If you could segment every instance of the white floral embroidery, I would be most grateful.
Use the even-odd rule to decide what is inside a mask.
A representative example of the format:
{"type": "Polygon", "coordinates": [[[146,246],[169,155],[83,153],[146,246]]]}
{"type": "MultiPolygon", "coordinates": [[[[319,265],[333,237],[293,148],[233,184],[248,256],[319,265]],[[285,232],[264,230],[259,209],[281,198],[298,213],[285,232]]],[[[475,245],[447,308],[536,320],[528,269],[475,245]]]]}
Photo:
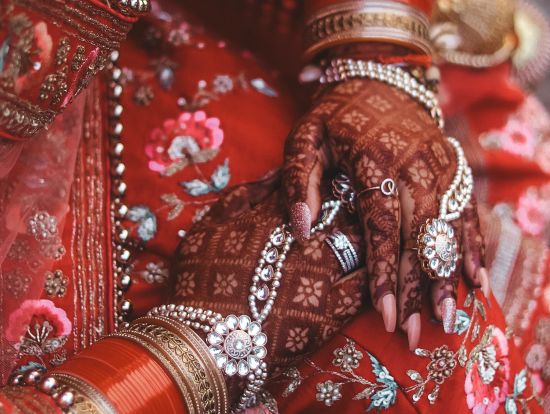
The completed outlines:
{"type": "Polygon", "coordinates": [[[322,383],[317,384],[316,389],[317,387],[316,399],[321,402],[323,402],[327,406],[331,406],[336,401],[342,399],[341,388],[341,384],[335,383],[329,380],[322,383]]]}

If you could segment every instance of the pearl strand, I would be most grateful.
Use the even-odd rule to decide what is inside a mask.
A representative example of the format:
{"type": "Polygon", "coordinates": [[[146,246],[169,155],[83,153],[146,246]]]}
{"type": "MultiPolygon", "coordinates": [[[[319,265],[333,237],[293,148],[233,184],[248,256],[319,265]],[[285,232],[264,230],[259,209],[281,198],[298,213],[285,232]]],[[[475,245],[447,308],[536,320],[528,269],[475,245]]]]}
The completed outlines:
{"type": "Polygon", "coordinates": [[[365,78],[386,83],[399,89],[406,93],[425,107],[436,122],[440,129],[444,128],[443,114],[435,94],[411,75],[399,67],[392,65],[387,65],[370,61],[347,59],[335,59],[330,62],[330,66],[326,67],[323,74],[320,79],[320,84],[333,83],[350,79],[359,78],[365,78]]]}
{"type": "Polygon", "coordinates": [[[447,190],[443,195],[441,199],[439,217],[448,221],[458,219],[471,198],[473,190],[473,178],[471,169],[467,163],[464,152],[458,140],[448,136],[447,139],[455,151],[457,158],[457,167],[455,175],[451,184],[447,190]]]}

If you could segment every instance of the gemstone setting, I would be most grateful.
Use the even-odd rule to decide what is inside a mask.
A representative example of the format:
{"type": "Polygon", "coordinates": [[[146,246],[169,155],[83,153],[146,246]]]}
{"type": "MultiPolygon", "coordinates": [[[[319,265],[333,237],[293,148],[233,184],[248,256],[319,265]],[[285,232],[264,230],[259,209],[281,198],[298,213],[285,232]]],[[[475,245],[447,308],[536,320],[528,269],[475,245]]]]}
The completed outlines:
{"type": "Polygon", "coordinates": [[[418,257],[425,273],[432,279],[447,279],[452,277],[456,269],[458,258],[458,245],[453,227],[445,220],[440,218],[434,219],[433,218],[426,221],[426,223],[421,227],[417,242],[418,248],[418,257]]]}

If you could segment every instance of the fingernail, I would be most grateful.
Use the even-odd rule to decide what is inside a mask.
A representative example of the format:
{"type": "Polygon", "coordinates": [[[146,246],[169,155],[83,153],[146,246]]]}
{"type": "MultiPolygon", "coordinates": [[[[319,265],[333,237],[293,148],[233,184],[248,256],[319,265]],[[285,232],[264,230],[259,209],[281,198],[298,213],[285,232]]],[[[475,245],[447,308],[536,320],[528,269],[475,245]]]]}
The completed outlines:
{"type": "Polygon", "coordinates": [[[290,213],[291,225],[293,230],[293,234],[299,243],[300,242],[310,239],[311,221],[311,212],[308,205],[304,202],[298,202],[292,206],[290,213]]]}
{"type": "Polygon", "coordinates": [[[392,334],[395,330],[396,324],[396,300],[394,294],[388,294],[382,298],[382,314],[386,331],[392,334]]]}
{"type": "Polygon", "coordinates": [[[452,298],[445,298],[440,305],[441,309],[443,325],[445,333],[450,334],[454,332],[455,323],[456,317],[456,301],[452,298]]]}
{"type": "Polygon", "coordinates": [[[484,295],[487,299],[490,297],[490,284],[489,279],[488,272],[486,268],[480,268],[478,271],[478,278],[480,282],[482,291],[484,295]]]}
{"type": "Polygon", "coordinates": [[[420,336],[421,322],[421,318],[419,313],[415,313],[410,316],[407,322],[407,333],[409,345],[409,349],[414,352],[418,346],[420,336]]]}

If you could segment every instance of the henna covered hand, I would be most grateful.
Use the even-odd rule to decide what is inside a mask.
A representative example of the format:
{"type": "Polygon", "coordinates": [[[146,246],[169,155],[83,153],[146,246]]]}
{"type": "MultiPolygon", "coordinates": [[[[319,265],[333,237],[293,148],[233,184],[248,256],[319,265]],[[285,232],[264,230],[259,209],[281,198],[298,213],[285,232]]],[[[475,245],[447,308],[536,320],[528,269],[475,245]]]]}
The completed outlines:
{"type": "MultiPolygon", "coordinates": [[[[271,280],[278,267],[267,260],[262,264],[258,263],[264,249],[268,252],[273,245],[265,247],[272,231],[286,221],[280,176],[272,180],[236,187],[225,194],[202,220],[194,226],[182,241],[176,254],[174,270],[175,282],[174,293],[169,302],[207,309],[226,315],[251,315],[249,304],[250,287],[257,267],[261,266],[263,279],[271,280]]],[[[348,319],[360,311],[362,292],[366,278],[364,268],[358,269],[345,276],[338,259],[324,239],[338,230],[346,235],[359,255],[359,261],[364,262],[364,257],[360,254],[364,249],[360,229],[354,216],[341,209],[331,226],[316,234],[303,244],[293,243],[286,253],[279,286],[275,296],[258,295],[257,304],[259,310],[273,298],[273,307],[262,327],[267,336],[267,355],[265,360],[271,368],[288,364],[301,355],[318,349],[323,342],[331,338],[348,319]]],[[[258,276],[260,289],[264,282],[258,276]]],[[[323,188],[329,189],[331,185],[324,183],[323,188]]]]}
{"type": "MultiPolygon", "coordinates": [[[[366,242],[366,258],[369,288],[373,304],[382,313],[387,331],[394,331],[398,319],[400,327],[407,332],[411,349],[416,348],[420,334],[420,312],[422,304],[422,292],[428,279],[423,273],[415,248],[419,229],[428,219],[438,217],[440,196],[448,189],[456,170],[456,155],[429,114],[420,104],[398,89],[377,81],[362,79],[355,79],[326,88],[289,136],[285,148],[284,184],[287,204],[295,237],[302,241],[308,239],[311,217],[317,217],[320,206],[319,184],[323,171],[334,167],[349,175],[358,194],[356,205],[366,242]],[[386,196],[377,188],[388,177],[397,184],[399,195],[386,196]]],[[[453,222],[466,263],[459,263],[455,275],[463,273],[472,284],[487,287],[487,275],[482,262],[482,245],[475,206],[471,203],[461,218],[453,222]]],[[[430,285],[435,318],[443,319],[445,330],[452,333],[454,322],[455,292],[457,277],[450,280],[438,281],[430,285]]]]}

